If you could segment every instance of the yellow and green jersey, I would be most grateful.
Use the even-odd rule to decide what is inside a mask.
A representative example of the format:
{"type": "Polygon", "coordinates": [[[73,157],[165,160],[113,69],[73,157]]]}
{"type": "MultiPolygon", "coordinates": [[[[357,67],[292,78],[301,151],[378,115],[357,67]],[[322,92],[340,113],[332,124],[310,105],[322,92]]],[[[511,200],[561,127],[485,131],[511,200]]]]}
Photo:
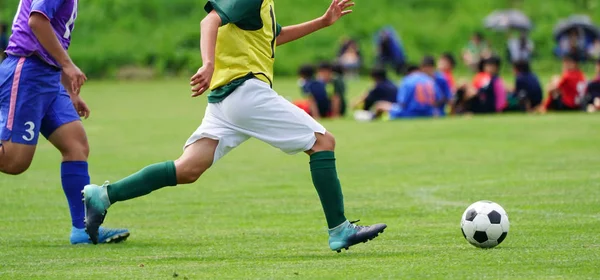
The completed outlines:
{"type": "Polygon", "coordinates": [[[206,12],[216,11],[222,21],[218,34],[215,55],[215,69],[210,86],[211,92],[208,96],[208,103],[217,103],[222,101],[244,82],[252,78],[257,78],[272,86],[273,80],[273,68],[276,46],[276,38],[281,31],[281,26],[276,22],[274,0],[209,0],[205,7],[206,12]]]}

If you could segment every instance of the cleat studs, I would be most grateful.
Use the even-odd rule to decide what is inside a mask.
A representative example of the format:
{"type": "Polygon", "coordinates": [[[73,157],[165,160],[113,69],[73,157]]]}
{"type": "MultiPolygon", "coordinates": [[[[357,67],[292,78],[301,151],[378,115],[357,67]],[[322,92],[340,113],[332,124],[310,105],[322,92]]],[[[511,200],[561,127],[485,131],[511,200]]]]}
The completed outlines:
{"type": "Polygon", "coordinates": [[[341,249],[336,251],[337,253],[341,253],[342,252],[341,249]]]}

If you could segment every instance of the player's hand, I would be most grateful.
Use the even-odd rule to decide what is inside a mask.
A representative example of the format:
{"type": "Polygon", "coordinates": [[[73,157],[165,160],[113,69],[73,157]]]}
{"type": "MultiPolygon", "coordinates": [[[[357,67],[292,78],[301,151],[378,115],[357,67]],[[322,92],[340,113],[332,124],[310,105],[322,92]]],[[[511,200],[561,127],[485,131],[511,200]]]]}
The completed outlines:
{"type": "Polygon", "coordinates": [[[72,63],[62,68],[62,81],[64,86],[69,89],[74,94],[79,95],[81,87],[87,79],[86,75],[74,64],[72,63]]]}
{"type": "Polygon", "coordinates": [[[342,17],[348,14],[352,13],[352,10],[348,10],[348,8],[352,7],[356,4],[354,2],[347,0],[333,0],[330,6],[322,18],[322,19],[327,27],[333,24],[342,17]]]}
{"type": "Polygon", "coordinates": [[[71,99],[74,106],[79,116],[85,119],[89,119],[87,118],[89,117],[91,112],[88,106],[82,98],[78,95],[70,95],[71,99]]]}
{"type": "Polygon", "coordinates": [[[197,72],[196,74],[192,76],[190,84],[192,87],[192,97],[196,97],[201,95],[209,89],[212,78],[214,71],[214,67],[209,65],[203,65],[197,72]]]}

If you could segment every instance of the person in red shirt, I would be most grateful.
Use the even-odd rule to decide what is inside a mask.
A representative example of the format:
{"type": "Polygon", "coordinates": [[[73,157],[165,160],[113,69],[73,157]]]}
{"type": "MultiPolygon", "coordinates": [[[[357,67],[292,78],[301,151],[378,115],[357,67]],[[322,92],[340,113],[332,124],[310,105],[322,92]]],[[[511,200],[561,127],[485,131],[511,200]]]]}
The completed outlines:
{"type": "Polygon", "coordinates": [[[563,74],[559,81],[552,83],[549,88],[549,95],[542,110],[555,110],[559,111],[580,110],[580,100],[586,85],[586,79],[584,73],[579,68],[576,56],[570,54],[563,57],[563,74]]]}
{"type": "Polygon", "coordinates": [[[473,78],[472,83],[472,85],[475,89],[477,91],[483,87],[489,84],[489,83],[491,79],[492,78],[490,74],[484,70],[484,59],[482,59],[479,63],[478,67],[478,71],[473,78]]]}
{"type": "Polygon", "coordinates": [[[456,65],[456,61],[454,57],[451,53],[447,52],[448,53],[443,53],[438,60],[438,69],[444,76],[444,77],[447,81],[453,93],[457,90],[456,85],[455,79],[453,75],[453,72],[456,65]]]}

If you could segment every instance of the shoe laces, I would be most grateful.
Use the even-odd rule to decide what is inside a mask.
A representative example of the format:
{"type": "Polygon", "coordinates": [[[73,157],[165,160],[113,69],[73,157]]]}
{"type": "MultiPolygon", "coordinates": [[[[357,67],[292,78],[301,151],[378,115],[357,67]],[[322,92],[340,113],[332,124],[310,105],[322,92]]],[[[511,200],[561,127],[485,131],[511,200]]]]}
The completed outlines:
{"type": "Polygon", "coordinates": [[[356,224],[361,221],[360,220],[360,218],[359,220],[351,221],[350,222],[350,226],[357,230],[360,230],[366,228],[366,226],[361,226],[356,224]]]}
{"type": "Polygon", "coordinates": [[[107,188],[110,184],[111,183],[107,180],[108,181],[105,181],[103,185],[100,187],[104,188],[107,188]]]}

